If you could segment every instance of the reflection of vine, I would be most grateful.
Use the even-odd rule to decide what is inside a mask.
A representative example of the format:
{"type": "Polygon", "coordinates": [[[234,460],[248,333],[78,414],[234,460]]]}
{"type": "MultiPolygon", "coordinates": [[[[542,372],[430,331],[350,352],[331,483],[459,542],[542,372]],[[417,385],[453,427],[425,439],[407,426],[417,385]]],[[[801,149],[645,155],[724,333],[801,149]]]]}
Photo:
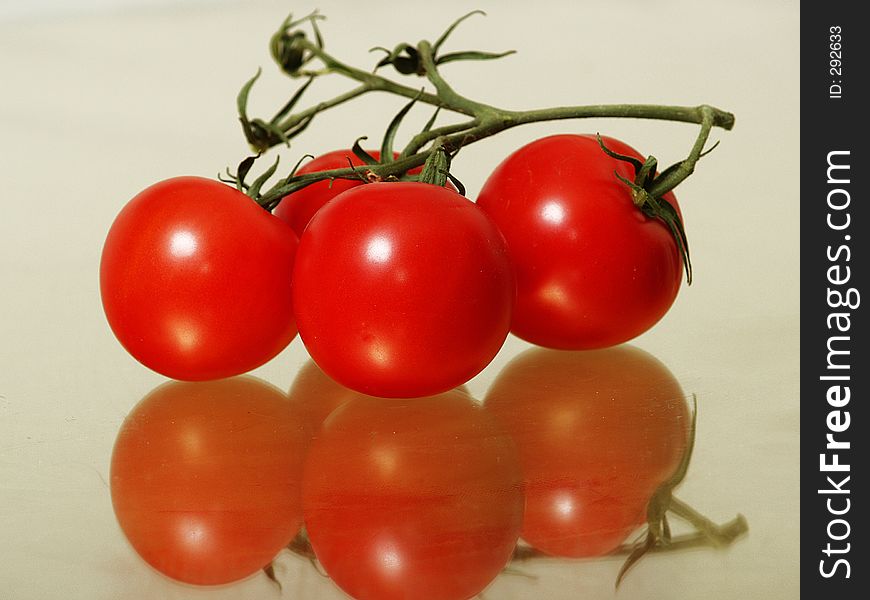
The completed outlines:
{"type": "MultiPolygon", "coordinates": [[[[630,567],[645,553],[673,552],[705,547],[722,548],[727,547],[748,532],[748,524],[744,516],[739,514],[733,519],[719,526],[698,513],[676,498],[672,498],[671,510],[676,515],[681,517],[689,512],[693,515],[691,519],[687,518],[693,525],[697,522],[705,523],[694,532],[666,539],[662,537],[649,543],[650,535],[647,531],[637,542],[623,545],[605,557],[628,556],[621,570],[617,583],[621,582],[630,567]],[[638,555],[638,548],[644,551],[638,555]]],[[[512,559],[512,564],[541,559],[562,560],[578,560],[549,556],[527,545],[518,545],[512,559]]]]}
{"type": "MultiPolygon", "coordinates": [[[[674,537],[669,542],[656,545],[647,550],[651,553],[678,551],[706,547],[724,547],[729,545],[748,531],[748,525],[745,516],[738,514],[735,518],[721,525],[715,525],[715,537],[711,538],[708,531],[699,531],[674,537]]],[[[523,545],[518,545],[512,560],[516,562],[524,562],[529,560],[546,558],[559,559],[542,553],[531,547],[523,545]]],[[[607,557],[628,556],[635,550],[635,543],[622,545],[607,557]]],[[[560,559],[564,560],[577,560],[575,559],[560,559]]]]}
{"type": "MultiPolygon", "coordinates": [[[[287,546],[287,550],[296,555],[306,559],[314,568],[317,573],[323,577],[327,578],[329,577],[322,568],[319,563],[304,527],[303,527],[291,541],[287,546]]],[[[281,589],[283,588],[275,575],[274,561],[263,567],[263,571],[266,576],[281,589]]]]}
{"type": "MultiPolygon", "coordinates": [[[[748,532],[748,524],[744,516],[739,514],[733,519],[720,525],[714,523],[672,495],[670,509],[674,515],[684,519],[696,527],[696,531],[674,537],[666,536],[657,537],[648,530],[637,542],[623,545],[605,557],[628,556],[617,579],[617,586],[629,570],[645,553],[674,552],[706,547],[719,548],[727,547],[748,532]]],[[[519,544],[505,572],[520,574],[524,573],[513,569],[514,565],[528,561],[545,559],[556,560],[577,560],[547,555],[527,545],[519,544]]],[[[329,577],[320,567],[313,549],[303,529],[287,547],[290,552],[308,560],[322,576],[329,577]]],[[[280,587],[271,563],[262,569],[268,577],[280,587]]]]}
{"type": "MultiPolygon", "coordinates": [[[[687,447],[680,464],[671,477],[659,486],[649,503],[647,511],[647,529],[635,542],[621,546],[607,556],[627,555],[615,582],[618,587],[629,570],[648,552],[675,551],[701,547],[725,548],[748,532],[748,524],[744,516],[740,514],[726,524],[718,525],[673,495],[673,491],[685,478],[693,453],[696,435],[697,415],[697,397],[693,394],[693,408],[687,447]],[[695,528],[695,532],[672,538],[668,516],[668,512],[689,523],[695,528]]],[[[512,561],[526,561],[531,559],[548,558],[547,555],[531,547],[521,545],[516,548],[512,561]]]]}

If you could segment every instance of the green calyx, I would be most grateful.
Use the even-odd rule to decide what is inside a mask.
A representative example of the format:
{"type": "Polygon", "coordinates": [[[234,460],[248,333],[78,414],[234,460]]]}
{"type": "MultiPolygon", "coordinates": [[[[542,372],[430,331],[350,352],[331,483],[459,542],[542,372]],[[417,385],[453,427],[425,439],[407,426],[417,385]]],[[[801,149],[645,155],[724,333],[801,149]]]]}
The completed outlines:
{"type": "MultiPolygon", "coordinates": [[[[427,75],[427,67],[420,49],[408,43],[400,43],[391,50],[380,46],[373,47],[370,51],[380,51],[386,54],[376,65],[375,71],[379,68],[391,64],[398,73],[405,75],[414,74],[420,76],[427,75]]],[[[453,32],[459,24],[474,15],[486,15],[482,10],[475,10],[461,17],[452,23],[442,35],[431,46],[431,52],[434,65],[440,65],[452,62],[474,60],[491,60],[501,58],[513,54],[514,50],[495,53],[475,50],[453,52],[445,54],[439,54],[441,46],[453,32]]]]}
{"type": "Polygon", "coordinates": [[[447,153],[443,146],[437,146],[427,159],[424,165],[419,181],[425,183],[441,186],[445,185],[449,175],[449,170],[451,157],[447,153]]]}
{"type": "Polygon", "coordinates": [[[615,172],[616,178],[630,188],[633,202],[647,217],[660,220],[667,226],[673,237],[682,258],[688,285],[692,283],[692,267],[687,237],[680,215],[674,206],[663,197],[691,173],[697,160],[714,149],[715,145],[706,152],[701,151],[712,126],[709,117],[705,114],[699,139],[688,158],[669,167],[660,174],[656,173],[658,162],[655,157],[650,156],[643,162],[634,157],[620,154],[607,148],[599,134],[597,140],[602,150],[610,157],[631,164],[635,170],[635,178],[633,182],[615,172]]]}
{"type": "Polygon", "coordinates": [[[313,30],[317,48],[322,49],[324,45],[323,39],[316,22],[325,18],[316,11],[298,20],[293,20],[292,15],[287,17],[279,29],[275,32],[270,40],[270,54],[282,71],[289,75],[294,76],[314,57],[307,47],[308,40],[305,32],[297,27],[309,22],[313,30]]]}

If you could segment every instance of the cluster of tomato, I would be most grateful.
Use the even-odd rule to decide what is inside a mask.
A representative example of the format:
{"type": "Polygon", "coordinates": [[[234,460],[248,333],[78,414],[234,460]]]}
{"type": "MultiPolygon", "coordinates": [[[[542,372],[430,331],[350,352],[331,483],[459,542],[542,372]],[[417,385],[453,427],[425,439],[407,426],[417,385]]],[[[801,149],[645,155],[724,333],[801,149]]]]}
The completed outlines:
{"type": "MultiPolygon", "coordinates": [[[[189,177],[166,180],[143,191],[122,210],[107,236],[101,264],[101,292],[107,319],[122,345],[145,366],[179,380],[210,380],[244,373],[267,362],[288,345],[298,332],[313,359],[331,377],[353,390],[380,397],[416,397],[445,392],[468,381],[492,360],[510,331],[534,344],[557,349],[594,349],[621,343],[647,330],[669,309],[680,287],[683,264],[677,242],[665,222],[646,216],[632,201],[632,190],[623,180],[634,180],[631,163],[606,155],[594,136],[562,135],[541,139],[514,152],[489,176],[475,204],[449,188],[417,182],[321,181],[285,197],[271,215],[240,191],[216,181],[189,177]]],[[[299,173],[345,167],[354,154],[340,150],[310,162],[299,173]]],[[[603,138],[611,152],[643,160],[640,154],[619,140],[603,138]]],[[[664,197],[678,211],[675,198],[669,193],[664,197]]]]}
{"type": "Polygon", "coordinates": [[[354,598],[385,600],[403,598],[458,600],[474,597],[496,577],[510,560],[519,538],[546,555],[590,558],[612,552],[644,521],[651,496],[679,467],[688,446],[688,408],[675,377],[654,357],[628,345],[599,351],[575,353],[531,348],[510,362],[494,381],[481,405],[461,389],[414,400],[373,398],[349,390],[327,378],[313,362],[300,370],[288,395],[258,379],[242,377],[204,383],[167,383],[150,394],[131,412],[118,434],[111,465],[111,495],[118,521],[136,551],[157,570],[177,580],[202,585],[229,583],[258,572],[293,540],[303,523],[314,555],[334,582],[354,598]]]}

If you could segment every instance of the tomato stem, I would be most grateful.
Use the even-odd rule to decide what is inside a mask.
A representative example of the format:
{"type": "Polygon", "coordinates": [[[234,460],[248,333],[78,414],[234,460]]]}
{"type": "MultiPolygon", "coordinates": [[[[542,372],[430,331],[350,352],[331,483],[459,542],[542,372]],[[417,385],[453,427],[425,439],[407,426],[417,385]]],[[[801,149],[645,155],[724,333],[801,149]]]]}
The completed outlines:
{"type": "Polygon", "coordinates": [[[718,525],[681,500],[672,496],[669,509],[675,515],[690,523],[707,542],[714,547],[721,548],[730,545],[735,539],[748,531],[748,523],[743,515],[739,514],[730,522],[724,525],[718,525]]]}
{"type": "MultiPolygon", "coordinates": [[[[391,52],[385,49],[388,55],[377,64],[374,71],[367,71],[351,66],[325,51],[322,37],[315,24],[322,16],[315,13],[297,21],[287,18],[271,40],[272,53],[282,70],[293,78],[306,78],[306,82],[276,114],[271,120],[249,119],[246,113],[247,97],[256,77],[246,83],[239,95],[238,106],[241,121],[250,145],[258,154],[277,145],[286,144],[305,129],[314,117],[322,112],[373,91],[385,92],[448,110],[472,118],[458,123],[433,128],[434,120],[421,132],[412,137],[397,161],[371,167],[373,174],[381,178],[400,177],[409,169],[424,164],[434,148],[431,144],[436,141],[450,156],[464,146],[520,125],[556,120],[594,118],[641,118],[700,124],[702,129],[688,157],[665,171],[647,190],[656,197],[672,189],[692,174],[712,128],[733,129],[735,118],[732,113],[707,105],[693,106],[676,106],[641,104],[603,104],[539,108],[521,111],[508,110],[469,99],[453,89],[440,73],[438,65],[459,60],[489,60],[511,53],[459,52],[439,56],[441,46],[454,28],[475,11],[455,21],[434,45],[424,39],[415,46],[400,44],[391,52]],[[313,80],[328,74],[338,74],[360,84],[335,97],[294,113],[292,109],[313,80]],[[390,64],[406,75],[424,75],[435,89],[433,93],[403,84],[378,74],[376,68],[390,64]],[[314,29],[314,40],[309,39],[298,26],[308,24],[314,29]],[[316,59],[323,67],[314,71],[307,66],[316,59]]],[[[350,168],[284,178],[270,190],[253,198],[265,208],[271,209],[287,194],[320,180],[358,177],[350,168]]]]}
{"type": "Polygon", "coordinates": [[[420,181],[426,183],[441,186],[445,186],[448,177],[450,162],[451,158],[443,146],[440,139],[435,141],[432,151],[426,161],[420,177],[420,181]]]}

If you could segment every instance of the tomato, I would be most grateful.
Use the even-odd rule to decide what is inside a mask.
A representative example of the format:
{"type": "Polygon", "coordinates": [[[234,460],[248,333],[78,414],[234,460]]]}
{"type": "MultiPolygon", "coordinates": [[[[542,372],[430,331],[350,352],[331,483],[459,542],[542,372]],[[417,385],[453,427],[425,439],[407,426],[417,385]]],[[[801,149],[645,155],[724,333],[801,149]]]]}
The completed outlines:
{"type": "MultiPolygon", "coordinates": [[[[558,135],[534,141],[513,153],[494,170],[480,192],[478,203],[492,217],[506,238],[516,270],[517,300],[511,332],[537,345],[562,349],[592,349],[610,346],[632,339],[654,325],[668,310],[678,293],[682,276],[682,258],[670,230],[662,221],[645,216],[633,203],[629,187],[617,179],[615,172],[627,179],[634,180],[634,166],[606,155],[593,135],[558,135]]],[[[633,148],[613,138],[602,138],[606,146],[613,151],[644,160],[633,148]]],[[[663,197],[679,211],[674,195],[670,192],[663,197]]]]}
{"type": "Polygon", "coordinates": [[[170,382],[149,393],[130,413],[118,433],[111,461],[111,494],[116,517],[124,533],[138,554],[161,573],[179,581],[202,585],[229,583],[250,575],[267,565],[298,531],[302,523],[300,482],[307,438],[298,415],[286,396],[274,387],[248,376],[204,383],[170,382]]]}
{"type": "MultiPolygon", "coordinates": [[[[363,184],[362,180],[346,179],[336,179],[332,181],[324,180],[311,184],[285,197],[274,210],[273,214],[288,223],[300,238],[308,223],[317,211],[327,202],[342,192],[363,184]]],[[[351,165],[363,167],[365,163],[348,149],[329,152],[303,164],[295,174],[299,175],[323,171],[346,168],[351,165]]],[[[375,160],[380,160],[380,151],[367,151],[375,160]]],[[[399,153],[393,153],[397,158],[399,153]]]]}
{"type": "Polygon", "coordinates": [[[569,557],[601,556],[617,548],[646,518],[646,507],[655,490],[676,471],[687,448],[689,417],[683,391],[668,369],[652,356],[628,345],[598,351],[576,352],[530,349],[512,360],[498,376],[485,397],[485,408],[492,412],[516,441],[523,473],[526,502],[522,539],[547,554],[569,557]]]}
{"type": "MultiPolygon", "coordinates": [[[[274,214],[289,224],[299,237],[316,212],[327,202],[344,191],[363,184],[360,179],[337,179],[332,181],[325,180],[311,184],[285,197],[274,210],[274,214]]],[[[367,165],[354,154],[351,149],[331,151],[302,165],[297,172],[298,175],[345,168],[351,165],[362,167],[367,165]]],[[[367,154],[380,161],[380,152],[369,150],[367,154]]],[[[410,170],[409,175],[422,172],[422,166],[410,170]]],[[[445,186],[455,191],[453,184],[448,181],[445,186]]],[[[399,158],[399,153],[393,152],[394,159],[399,158]]]]}
{"type": "Polygon", "coordinates": [[[312,220],[301,239],[294,271],[293,303],[300,334],[313,360],[332,378],[347,387],[373,396],[408,397],[436,394],[462,384],[483,369],[497,353],[508,333],[515,289],[513,273],[502,235],[479,207],[463,197],[442,187],[421,183],[371,183],[348,190],[328,203],[312,220]]]}
{"type": "Polygon", "coordinates": [[[493,580],[511,557],[522,522],[523,498],[515,447],[491,416],[463,392],[453,391],[438,396],[411,400],[379,399],[358,396],[342,405],[327,418],[307,457],[303,481],[303,506],[306,529],[317,558],[335,583],[354,598],[385,600],[402,598],[463,600],[474,596],[493,580]]]}
{"type": "Polygon", "coordinates": [[[275,357],[296,335],[291,306],[291,276],[297,241],[291,229],[238,191],[219,182],[195,177],[180,177],[161,182],[144,190],[126,205],[113,223],[103,248],[100,276],[102,301],[109,324],[122,345],[140,362],[165,376],[185,380],[209,380],[247,372],[275,357]]]}

